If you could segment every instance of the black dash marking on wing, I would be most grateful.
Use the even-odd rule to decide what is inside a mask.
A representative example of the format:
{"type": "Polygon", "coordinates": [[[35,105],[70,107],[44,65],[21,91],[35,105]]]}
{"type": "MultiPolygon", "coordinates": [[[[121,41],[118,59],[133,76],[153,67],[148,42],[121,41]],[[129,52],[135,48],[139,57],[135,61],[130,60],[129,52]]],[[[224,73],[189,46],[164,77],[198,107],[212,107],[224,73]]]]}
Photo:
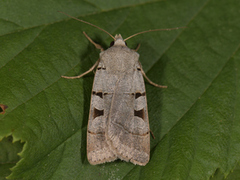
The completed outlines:
{"type": "Polygon", "coordinates": [[[98,67],[97,70],[103,69],[101,70],[106,70],[106,68],[104,67],[98,67]]]}
{"type": "Polygon", "coordinates": [[[138,97],[145,96],[147,94],[145,92],[141,93],[140,92],[136,92],[135,97],[136,100],[138,97]]]}
{"type": "Polygon", "coordinates": [[[92,91],[92,94],[100,97],[101,98],[103,98],[103,93],[101,92],[92,91]]]}
{"type": "Polygon", "coordinates": [[[98,92],[95,94],[101,98],[103,98],[103,93],[102,92],[98,92]]]}
{"type": "Polygon", "coordinates": [[[142,109],[138,111],[134,110],[134,116],[140,117],[140,118],[144,119],[144,109],[142,109]]]}
{"type": "Polygon", "coordinates": [[[95,108],[94,107],[93,115],[93,119],[97,118],[95,117],[103,116],[104,114],[104,110],[99,110],[95,108]]]}

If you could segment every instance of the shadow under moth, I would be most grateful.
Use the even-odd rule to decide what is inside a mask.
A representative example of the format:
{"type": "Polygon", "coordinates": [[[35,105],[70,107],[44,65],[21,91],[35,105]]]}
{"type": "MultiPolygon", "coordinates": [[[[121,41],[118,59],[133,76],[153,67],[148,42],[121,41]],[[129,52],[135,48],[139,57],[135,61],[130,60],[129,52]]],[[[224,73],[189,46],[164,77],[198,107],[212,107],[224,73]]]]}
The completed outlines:
{"type": "Polygon", "coordinates": [[[105,30],[90,23],[71,16],[65,13],[61,12],[72,18],[95,27],[106,33],[114,39],[109,48],[105,50],[98,44],[97,44],[84,32],[83,32],[86,37],[96,48],[101,50],[100,57],[96,63],[87,71],[81,75],[72,77],[62,76],[63,78],[72,79],[79,78],[96,69],[92,90],[89,116],[87,132],[87,157],[90,164],[94,165],[112,161],[119,159],[143,166],[148,163],[150,156],[150,133],[145,86],[143,76],[144,76],[149,83],[157,87],[166,88],[166,86],[162,86],[154,83],[146,76],[139,61],[139,55],[136,51],[138,50],[139,46],[134,50],[127,47],[125,41],[135,36],[146,32],[177,29],[180,28],[163,29],[159,29],[144,31],[133,35],[125,39],[119,34],[114,37],[105,30]]]}

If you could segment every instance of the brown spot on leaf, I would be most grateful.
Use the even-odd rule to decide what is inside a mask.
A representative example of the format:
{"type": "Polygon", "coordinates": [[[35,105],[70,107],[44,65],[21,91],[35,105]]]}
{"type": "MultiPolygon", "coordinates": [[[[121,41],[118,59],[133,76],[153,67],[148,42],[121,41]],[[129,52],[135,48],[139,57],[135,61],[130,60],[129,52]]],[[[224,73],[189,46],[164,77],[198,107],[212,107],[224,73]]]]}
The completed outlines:
{"type": "Polygon", "coordinates": [[[5,114],[5,110],[9,107],[7,105],[1,104],[0,105],[0,114],[5,114]]]}

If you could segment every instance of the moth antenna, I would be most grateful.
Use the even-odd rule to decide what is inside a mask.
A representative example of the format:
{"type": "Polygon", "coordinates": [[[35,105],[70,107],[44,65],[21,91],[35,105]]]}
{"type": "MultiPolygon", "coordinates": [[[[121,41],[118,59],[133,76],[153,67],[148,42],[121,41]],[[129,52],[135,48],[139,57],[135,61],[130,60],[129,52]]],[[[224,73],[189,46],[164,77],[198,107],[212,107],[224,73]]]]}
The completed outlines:
{"type": "Polygon", "coordinates": [[[137,33],[130,36],[123,40],[126,41],[135,36],[145,33],[157,31],[167,31],[174,30],[182,28],[188,28],[186,27],[175,27],[177,28],[172,28],[162,29],[158,29],[148,30],[140,32],[137,33]]]}
{"type": "Polygon", "coordinates": [[[57,11],[68,16],[71,18],[81,22],[92,26],[99,29],[100,30],[106,33],[112,38],[115,40],[116,40],[110,33],[103,29],[95,25],[85,21],[72,16],[61,11],[57,11]]]}

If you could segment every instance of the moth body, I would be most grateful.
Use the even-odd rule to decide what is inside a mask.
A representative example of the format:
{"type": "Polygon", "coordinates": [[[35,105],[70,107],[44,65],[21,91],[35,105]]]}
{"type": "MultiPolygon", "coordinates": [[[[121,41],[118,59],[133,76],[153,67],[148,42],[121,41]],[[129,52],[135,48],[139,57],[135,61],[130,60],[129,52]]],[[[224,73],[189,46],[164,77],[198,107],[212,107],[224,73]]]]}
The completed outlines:
{"type": "Polygon", "coordinates": [[[146,95],[144,81],[141,71],[141,66],[138,61],[139,55],[137,52],[128,48],[120,35],[116,35],[114,45],[106,50],[100,53],[100,60],[96,72],[93,85],[87,135],[87,155],[88,159],[91,164],[98,164],[114,160],[119,158],[126,161],[130,161],[135,164],[144,165],[149,161],[150,147],[150,132],[148,119],[146,95]]]}

